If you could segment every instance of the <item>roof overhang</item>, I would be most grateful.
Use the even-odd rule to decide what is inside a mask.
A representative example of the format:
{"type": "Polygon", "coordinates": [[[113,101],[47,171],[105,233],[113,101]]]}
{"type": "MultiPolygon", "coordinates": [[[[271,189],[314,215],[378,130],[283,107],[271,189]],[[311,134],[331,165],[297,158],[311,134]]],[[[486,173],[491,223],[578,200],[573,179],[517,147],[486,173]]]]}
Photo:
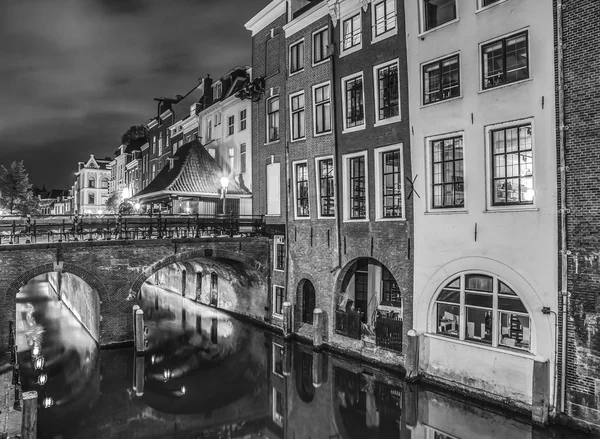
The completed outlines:
{"type": "Polygon", "coordinates": [[[282,15],[286,14],[286,0],[274,0],[270,3],[253,17],[244,25],[246,29],[252,32],[252,36],[254,36],[282,15]]]}

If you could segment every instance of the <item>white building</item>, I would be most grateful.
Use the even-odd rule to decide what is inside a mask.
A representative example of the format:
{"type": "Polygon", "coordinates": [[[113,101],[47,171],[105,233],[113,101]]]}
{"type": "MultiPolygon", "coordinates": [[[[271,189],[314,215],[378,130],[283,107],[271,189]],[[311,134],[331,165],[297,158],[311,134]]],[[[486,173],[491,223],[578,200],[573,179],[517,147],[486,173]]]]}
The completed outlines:
{"type": "Polygon", "coordinates": [[[405,2],[412,150],[414,189],[414,326],[419,335],[419,369],[428,377],[499,399],[508,399],[523,407],[532,406],[534,363],[549,361],[549,372],[542,379],[552,389],[555,363],[555,315],[541,312],[544,307],[557,312],[557,209],[553,25],[552,2],[541,0],[520,1],[506,0],[411,0],[405,2]]]}
{"type": "Polygon", "coordinates": [[[108,166],[111,161],[111,158],[101,159],[96,159],[92,154],[87,162],[79,162],[76,174],[76,180],[73,187],[74,212],[81,215],[90,214],[103,214],[105,211],[105,206],[108,195],[111,172],[108,166]]]}

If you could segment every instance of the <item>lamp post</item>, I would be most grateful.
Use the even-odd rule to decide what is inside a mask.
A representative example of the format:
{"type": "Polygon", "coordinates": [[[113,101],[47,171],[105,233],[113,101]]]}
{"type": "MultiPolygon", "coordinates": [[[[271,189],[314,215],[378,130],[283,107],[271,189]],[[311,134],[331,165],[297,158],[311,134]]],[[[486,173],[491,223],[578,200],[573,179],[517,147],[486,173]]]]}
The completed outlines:
{"type": "Polygon", "coordinates": [[[222,210],[222,214],[225,215],[226,213],[226,196],[228,188],[229,182],[229,178],[225,176],[224,176],[220,178],[221,188],[221,198],[223,201],[222,206],[223,204],[222,210]]]}

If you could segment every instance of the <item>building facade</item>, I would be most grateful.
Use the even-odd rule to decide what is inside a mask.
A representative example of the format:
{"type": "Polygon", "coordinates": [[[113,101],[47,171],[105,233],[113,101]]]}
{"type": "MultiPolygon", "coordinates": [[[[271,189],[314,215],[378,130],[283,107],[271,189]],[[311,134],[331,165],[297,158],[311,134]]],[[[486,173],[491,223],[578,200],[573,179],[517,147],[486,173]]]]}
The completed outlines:
{"type": "Polygon", "coordinates": [[[112,160],[110,158],[98,159],[91,155],[87,162],[79,162],[75,182],[73,186],[73,213],[78,215],[95,214],[101,214],[105,213],[106,203],[108,197],[111,172],[108,166],[112,160]]]}
{"type": "Polygon", "coordinates": [[[557,308],[557,272],[556,157],[554,147],[555,119],[554,78],[547,73],[554,70],[552,39],[552,3],[541,0],[524,2],[498,0],[471,2],[421,0],[405,2],[410,100],[415,227],[414,274],[414,327],[419,335],[419,373],[428,378],[447,383],[497,399],[508,399],[516,405],[530,408],[537,404],[534,381],[552,389],[543,404],[554,406],[555,315],[557,308]]]}

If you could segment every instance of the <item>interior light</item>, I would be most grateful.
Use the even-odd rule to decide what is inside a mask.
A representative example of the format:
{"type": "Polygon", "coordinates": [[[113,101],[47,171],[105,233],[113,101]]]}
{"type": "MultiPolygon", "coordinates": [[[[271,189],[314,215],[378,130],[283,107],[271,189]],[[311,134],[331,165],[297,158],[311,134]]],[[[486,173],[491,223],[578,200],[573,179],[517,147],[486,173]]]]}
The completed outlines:
{"type": "Polygon", "coordinates": [[[38,356],[34,361],[34,368],[37,370],[41,370],[44,366],[45,361],[43,356],[38,356]]]}
{"type": "Polygon", "coordinates": [[[50,408],[54,403],[53,399],[50,397],[45,397],[43,400],[43,407],[46,408],[50,408]]]}
{"type": "Polygon", "coordinates": [[[534,189],[528,188],[530,189],[527,189],[523,196],[526,201],[533,201],[535,194],[535,193],[534,189]]]}
{"type": "Polygon", "coordinates": [[[45,374],[43,373],[38,376],[38,378],[37,383],[41,386],[45,385],[48,379],[48,376],[45,374]]]}

